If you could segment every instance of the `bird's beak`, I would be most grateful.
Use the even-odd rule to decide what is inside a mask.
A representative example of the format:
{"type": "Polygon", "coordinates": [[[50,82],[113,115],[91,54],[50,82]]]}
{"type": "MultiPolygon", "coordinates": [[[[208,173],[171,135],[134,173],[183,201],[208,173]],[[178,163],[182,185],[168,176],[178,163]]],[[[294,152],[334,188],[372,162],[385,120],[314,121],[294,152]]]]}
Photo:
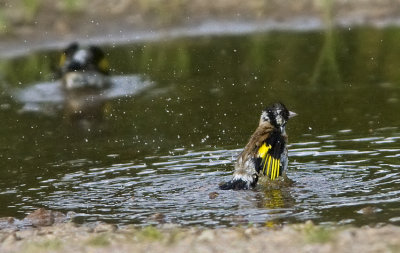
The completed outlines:
{"type": "Polygon", "coordinates": [[[297,116],[298,114],[292,111],[289,111],[289,118],[291,118],[297,116]]]}

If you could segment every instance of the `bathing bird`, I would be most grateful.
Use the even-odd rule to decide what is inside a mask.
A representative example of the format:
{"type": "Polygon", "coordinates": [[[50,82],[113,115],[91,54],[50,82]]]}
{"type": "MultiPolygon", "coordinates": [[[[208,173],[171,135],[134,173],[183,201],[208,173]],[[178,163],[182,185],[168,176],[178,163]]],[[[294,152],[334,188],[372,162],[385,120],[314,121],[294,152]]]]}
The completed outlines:
{"type": "Polygon", "coordinates": [[[109,76],[109,65],[104,53],[99,47],[91,45],[89,46],[82,46],[75,42],[73,42],[65,49],[61,55],[59,65],[59,74],[60,72],[63,88],[66,90],[89,89],[103,89],[108,88],[110,84],[109,76]]]}
{"type": "Polygon", "coordinates": [[[244,149],[239,155],[235,164],[235,170],[233,175],[233,179],[220,185],[219,188],[223,190],[227,190],[231,189],[236,190],[249,189],[255,187],[260,176],[267,176],[271,181],[286,173],[288,166],[288,151],[287,147],[288,139],[285,128],[289,119],[298,114],[288,110],[284,104],[278,102],[267,107],[262,111],[258,127],[252,135],[244,149]]]}
{"type": "Polygon", "coordinates": [[[90,130],[102,124],[99,124],[102,120],[107,108],[107,89],[111,87],[111,79],[109,75],[109,65],[104,52],[98,47],[93,45],[85,46],[73,42],[62,52],[59,63],[59,74],[64,95],[64,117],[68,123],[79,126],[81,128],[90,130]]]}

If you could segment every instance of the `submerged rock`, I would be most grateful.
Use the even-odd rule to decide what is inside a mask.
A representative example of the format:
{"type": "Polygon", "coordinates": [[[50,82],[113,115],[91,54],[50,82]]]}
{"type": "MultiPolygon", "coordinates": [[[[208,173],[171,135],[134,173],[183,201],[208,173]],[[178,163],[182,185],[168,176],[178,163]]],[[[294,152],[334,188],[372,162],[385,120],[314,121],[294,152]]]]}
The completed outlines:
{"type": "Polygon", "coordinates": [[[69,220],[73,217],[73,212],[65,214],[61,212],[57,211],[48,210],[44,208],[40,208],[35,210],[31,213],[27,215],[24,219],[21,220],[14,217],[4,217],[0,218],[0,230],[18,230],[22,228],[34,227],[38,227],[49,226],[56,224],[63,223],[69,220]]]}
{"type": "Polygon", "coordinates": [[[356,212],[356,213],[364,215],[372,215],[382,211],[382,209],[376,207],[370,206],[366,206],[368,207],[365,207],[357,211],[356,212]]]}
{"type": "Polygon", "coordinates": [[[209,199],[216,199],[214,198],[218,197],[219,194],[216,192],[210,192],[209,195],[209,199]]]}
{"type": "Polygon", "coordinates": [[[0,218],[0,230],[4,229],[11,228],[15,227],[15,223],[19,221],[19,220],[13,217],[4,217],[0,218]]]}
{"type": "Polygon", "coordinates": [[[165,220],[166,216],[162,213],[153,213],[155,214],[151,215],[150,219],[157,222],[161,224],[163,224],[167,221],[165,220]]]}
{"type": "Polygon", "coordinates": [[[29,223],[33,226],[39,227],[42,226],[49,226],[54,224],[55,223],[65,222],[67,216],[61,212],[57,211],[48,210],[43,208],[39,208],[26,216],[24,219],[25,222],[29,223]]]}

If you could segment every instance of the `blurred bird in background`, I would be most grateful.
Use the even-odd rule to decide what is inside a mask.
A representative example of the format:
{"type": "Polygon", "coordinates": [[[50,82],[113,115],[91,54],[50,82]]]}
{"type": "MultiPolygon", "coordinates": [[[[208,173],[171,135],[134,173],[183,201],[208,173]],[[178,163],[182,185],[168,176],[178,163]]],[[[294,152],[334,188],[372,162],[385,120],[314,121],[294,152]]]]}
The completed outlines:
{"type": "Polygon", "coordinates": [[[106,105],[106,100],[104,96],[104,90],[110,87],[111,83],[109,76],[109,65],[104,53],[99,47],[91,45],[89,46],[80,46],[77,42],[73,42],[65,49],[61,55],[59,65],[59,72],[65,96],[64,116],[68,122],[76,124],[85,129],[89,129],[98,123],[102,121],[106,105]]]}

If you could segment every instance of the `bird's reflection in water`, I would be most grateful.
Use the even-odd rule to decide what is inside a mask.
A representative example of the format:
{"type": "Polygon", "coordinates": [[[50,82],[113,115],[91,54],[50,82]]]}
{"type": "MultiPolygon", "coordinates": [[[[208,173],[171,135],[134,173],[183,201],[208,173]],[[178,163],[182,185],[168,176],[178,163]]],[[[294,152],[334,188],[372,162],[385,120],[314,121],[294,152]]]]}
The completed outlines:
{"type": "MultiPolygon", "coordinates": [[[[294,206],[296,201],[291,195],[291,188],[294,184],[294,181],[290,179],[285,175],[277,179],[272,181],[267,177],[262,177],[259,179],[259,183],[257,187],[260,193],[256,195],[257,207],[262,208],[267,208],[269,214],[278,216],[294,206]]],[[[273,228],[280,227],[284,222],[284,220],[278,219],[272,219],[265,222],[265,226],[273,228]]]]}
{"type": "Polygon", "coordinates": [[[278,213],[281,209],[285,209],[293,207],[295,203],[295,199],[291,196],[290,191],[289,189],[270,189],[272,190],[267,190],[263,192],[262,196],[260,195],[258,206],[261,207],[271,209],[277,209],[278,213]]]}
{"type": "Polygon", "coordinates": [[[102,95],[101,91],[85,90],[87,91],[81,90],[77,91],[66,91],[65,93],[64,112],[63,117],[67,125],[86,131],[100,130],[104,130],[105,126],[104,121],[103,122],[106,112],[110,109],[110,104],[102,95]]]}

